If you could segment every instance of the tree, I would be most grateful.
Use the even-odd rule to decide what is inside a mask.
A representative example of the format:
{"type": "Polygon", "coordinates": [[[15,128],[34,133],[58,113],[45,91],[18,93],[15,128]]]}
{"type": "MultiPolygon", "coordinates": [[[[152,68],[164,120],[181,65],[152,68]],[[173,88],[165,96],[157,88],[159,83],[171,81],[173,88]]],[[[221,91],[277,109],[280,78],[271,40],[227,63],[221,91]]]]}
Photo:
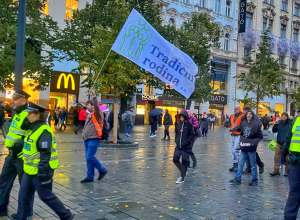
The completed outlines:
{"type": "MultiPolygon", "coordinates": [[[[41,90],[50,82],[52,71],[51,69],[53,65],[52,62],[54,58],[51,47],[55,41],[55,34],[58,30],[57,23],[53,21],[51,17],[47,15],[42,15],[41,11],[44,9],[44,1],[36,0],[27,0],[27,11],[25,51],[24,70],[24,77],[32,79],[34,83],[30,86],[34,86],[33,90],[41,90]],[[41,56],[41,51],[44,51],[48,55],[44,56],[41,56]]],[[[0,90],[4,90],[6,86],[13,85],[15,62],[15,58],[17,35],[17,31],[18,1],[8,0],[2,0],[0,6],[0,61],[1,59],[0,67],[1,71],[0,78],[0,90]]]]}
{"type": "Polygon", "coordinates": [[[282,70],[282,65],[279,64],[278,59],[274,58],[272,52],[270,52],[270,39],[269,32],[265,31],[261,37],[261,44],[258,45],[258,50],[252,50],[245,59],[245,65],[249,67],[249,73],[245,74],[239,74],[235,77],[240,81],[241,86],[239,88],[246,92],[246,95],[244,99],[236,99],[240,102],[249,104],[256,109],[256,113],[258,113],[259,106],[259,102],[263,100],[266,97],[273,99],[274,96],[278,96],[283,93],[279,89],[278,84],[285,82],[285,77],[288,73],[282,70]],[[254,96],[253,98],[252,93],[254,96]]]}
{"type": "Polygon", "coordinates": [[[295,109],[293,110],[298,111],[296,110],[300,109],[300,87],[298,88],[297,89],[297,90],[293,92],[293,98],[296,103],[296,106],[294,106],[295,109]]]}
{"type": "MultiPolygon", "coordinates": [[[[198,67],[198,73],[196,76],[195,87],[194,91],[188,100],[189,101],[193,100],[202,103],[210,100],[210,97],[213,91],[214,91],[210,84],[212,77],[209,73],[210,65],[209,60],[210,62],[211,51],[212,47],[220,47],[219,39],[222,35],[222,31],[220,30],[219,25],[210,21],[206,13],[197,15],[193,15],[192,20],[179,29],[177,29],[173,26],[168,25],[163,29],[161,30],[160,34],[170,42],[187,54],[192,58],[198,67]]],[[[170,89],[169,95],[176,97],[183,97],[181,94],[167,86],[161,82],[154,79],[149,83],[157,88],[162,89],[170,89]]]]}

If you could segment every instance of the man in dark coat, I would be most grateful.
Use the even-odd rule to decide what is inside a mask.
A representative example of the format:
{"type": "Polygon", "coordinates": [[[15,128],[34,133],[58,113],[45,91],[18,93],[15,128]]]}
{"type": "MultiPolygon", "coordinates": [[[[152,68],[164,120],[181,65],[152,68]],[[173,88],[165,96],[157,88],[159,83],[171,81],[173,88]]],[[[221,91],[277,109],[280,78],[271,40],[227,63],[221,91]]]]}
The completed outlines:
{"type": "Polygon", "coordinates": [[[176,146],[173,158],[173,161],[181,173],[181,176],[177,179],[176,183],[178,184],[186,182],[185,181],[185,176],[186,176],[189,159],[190,154],[192,153],[192,149],[194,136],[195,135],[194,128],[192,124],[188,119],[189,119],[187,111],[183,110],[179,115],[180,119],[176,126],[175,133],[175,140],[176,146]],[[180,163],[180,159],[182,156],[182,163],[180,163]]]}
{"type": "Polygon", "coordinates": [[[167,135],[168,137],[167,141],[170,141],[169,128],[172,124],[172,116],[169,114],[167,108],[165,111],[164,120],[163,118],[163,123],[165,127],[164,134],[164,138],[162,138],[162,140],[166,140],[167,135]]]}
{"type": "Polygon", "coordinates": [[[155,132],[157,130],[158,116],[149,116],[149,122],[151,126],[151,128],[150,137],[156,137],[155,132]]]}
{"type": "Polygon", "coordinates": [[[262,119],[263,127],[264,125],[264,130],[267,130],[269,123],[269,117],[266,113],[265,115],[262,119]]]}

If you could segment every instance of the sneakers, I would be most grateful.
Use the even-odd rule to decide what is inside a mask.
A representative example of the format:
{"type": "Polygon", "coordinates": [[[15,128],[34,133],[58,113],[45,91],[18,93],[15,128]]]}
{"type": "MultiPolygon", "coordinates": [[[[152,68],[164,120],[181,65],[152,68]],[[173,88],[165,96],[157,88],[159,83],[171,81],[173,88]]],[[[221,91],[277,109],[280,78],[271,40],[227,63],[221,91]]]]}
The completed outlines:
{"type": "Polygon", "coordinates": [[[240,185],[241,184],[241,180],[240,182],[237,178],[233,178],[235,179],[230,180],[230,183],[233,185],[240,185]]]}
{"type": "Polygon", "coordinates": [[[153,137],[157,137],[157,135],[153,135],[153,137]]]}
{"type": "Polygon", "coordinates": [[[254,186],[258,185],[258,180],[252,180],[249,184],[250,186],[254,186]]]}
{"type": "Polygon", "coordinates": [[[74,219],[75,215],[76,214],[71,213],[71,216],[69,220],[70,220],[74,219]]]}
{"type": "Polygon", "coordinates": [[[127,133],[126,133],[126,137],[132,137],[127,133]]]}
{"type": "Polygon", "coordinates": [[[170,141],[170,136],[167,140],[166,138],[166,141],[170,141]]]}
{"type": "Polygon", "coordinates": [[[269,172],[270,176],[280,176],[280,173],[278,171],[274,171],[270,173],[269,172]]]}
{"type": "Polygon", "coordinates": [[[77,136],[77,131],[75,131],[74,132],[77,136]]]}
{"type": "Polygon", "coordinates": [[[86,178],[85,179],[81,181],[81,183],[94,182],[94,180],[86,178]]]}
{"type": "Polygon", "coordinates": [[[107,171],[103,172],[102,171],[99,175],[98,179],[99,181],[103,179],[107,173],[107,171]]]}
{"type": "Polygon", "coordinates": [[[259,167],[259,174],[263,174],[264,172],[264,163],[263,165],[259,167]]]}
{"type": "Polygon", "coordinates": [[[197,161],[195,162],[193,162],[193,166],[190,168],[196,168],[197,166],[197,161]]]}
{"type": "Polygon", "coordinates": [[[165,140],[167,139],[163,138],[160,140],[167,141],[165,140]]]}
{"type": "Polygon", "coordinates": [[[151,135],[148,137],[152,138],[155,136],[151,135]]]}
{"type": "Polygon", "coordinates": [[[185,182],[183,177],[179,177],[176,182],[176,184],[181,184],[185,182]]]}
{"type": "Polygon", "coordinates": [[[286,171],[285,170],[284,177],[288,177],[288,172],[286,171]]]}

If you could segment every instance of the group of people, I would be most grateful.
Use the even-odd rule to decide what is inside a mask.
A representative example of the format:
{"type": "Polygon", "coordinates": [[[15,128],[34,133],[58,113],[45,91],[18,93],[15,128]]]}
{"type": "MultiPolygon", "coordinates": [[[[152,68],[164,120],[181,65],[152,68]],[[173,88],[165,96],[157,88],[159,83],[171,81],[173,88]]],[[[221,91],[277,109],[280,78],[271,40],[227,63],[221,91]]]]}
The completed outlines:
{"type": "Polygon", "coordinates": [[[264,130],[265,130],[269,129],[270,125],[270,122],[274,122],[273,123],[279,120],[280,118],[281,120],[280,114],[279,116],[279,112],[275,112],[275,115],[271,116],[268,116],[268,114],[266,114],[262,117],[263,116],[259,115],[258,116],[260,120],[263,125],[264,130]]]}

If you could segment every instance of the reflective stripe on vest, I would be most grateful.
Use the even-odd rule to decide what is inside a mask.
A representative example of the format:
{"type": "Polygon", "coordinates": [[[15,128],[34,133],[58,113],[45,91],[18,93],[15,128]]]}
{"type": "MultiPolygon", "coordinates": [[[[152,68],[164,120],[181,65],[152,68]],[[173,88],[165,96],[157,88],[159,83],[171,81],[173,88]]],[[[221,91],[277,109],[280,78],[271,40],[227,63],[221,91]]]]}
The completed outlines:
{"type": "Polygon", "coordinates": [[[294,123],[292,130],[293,135],[291,141],[290,148],[289,148],[291,152],[299,152],[300,154],[300,117],[297,117],[294,123]]]}
{"type": "MultiPolygon", "coordinates": [[[[231,121],[231,129],[233,129],[237,126],[240,126],[242,117],[243,117],[243,114],[242,114],[237,118],[235,122],[234,121],[235,114],[232,114],[230,119],[231,121]]],[[[230,132],[230,134],[235,134],[240,135],[241,133],[241,131],[233,131],[235,132],[230,132]]]]}
{"type": "Polygon", "coordinates": [[[28,131],[22,129],[21,127],[29,112],[23,111],[19,114],[15,114],[10,125],[9,131],[7,134],[5,141],[5,146],[8,147],[12,147],[17,140],[20,140],[28,134],[28,131]]]}
{"type": "Polygon", "coordinates": [[[55,140],[55,138],[51,129],[48,125],[42,125],[41,127],[36,130],[36,131],[25,137],[23,151],[22,150],[23,155],[22,157],[24,161],[24,172],[25,172],[29,175],[36,175],[38,172],[38,166],[40,162],[40,153],[37,148],[37,142],[42,133],[46,130],[51,134],[52,138],[51,159],[50,157],[49,164],[52,170],[53,169],[57,168],[58,164],[58,156],[56,148],[57,144],[55,140]]]}
{"type": "Polygon", "coordinates": [[[95,128],[96,132],[97,130],[97,135],[100,137],[102,137],[102,133],[103,129],[104,119],[100,125],[96,118],[94,114],[94,111],[93,113],[89,113],[88,118],[90,115],[91,114],[92,114],[92,118],[95,128]]]}

